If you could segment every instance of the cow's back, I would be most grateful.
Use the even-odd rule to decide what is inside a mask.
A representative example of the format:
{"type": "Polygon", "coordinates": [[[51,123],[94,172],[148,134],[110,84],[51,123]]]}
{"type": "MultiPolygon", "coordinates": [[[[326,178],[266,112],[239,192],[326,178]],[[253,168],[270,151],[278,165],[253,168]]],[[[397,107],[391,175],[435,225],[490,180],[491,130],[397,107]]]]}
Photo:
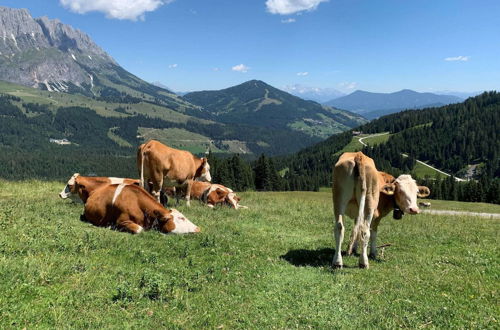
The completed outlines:
{"type": "Polygon", "coordinates": [[[183,181],[188,179],[192,179],[196,171],[193,155],[187,151],[171,148],[155,140],[152,140],[143,146],[142,151],[144,159],[144,168],[145,172],[153,172],[164,176],[174,181],[183,181]]]}

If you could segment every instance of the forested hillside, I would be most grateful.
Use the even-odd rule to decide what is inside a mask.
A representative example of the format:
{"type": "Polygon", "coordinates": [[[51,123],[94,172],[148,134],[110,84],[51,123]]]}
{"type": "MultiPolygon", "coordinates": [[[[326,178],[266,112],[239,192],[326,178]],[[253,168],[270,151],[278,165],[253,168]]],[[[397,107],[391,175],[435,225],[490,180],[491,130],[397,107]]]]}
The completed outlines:
{"type": "MultiPolygon", "coordinates": [[[[375,159],[378,169],[397,175],[403,172],[411,172],[417,159],[428,162],[432,165],[458,176],[462,175],[473,164],[476,168],[476,173],[473,181],[457,186],[449,180],[441,182],[426,180],[430,186],[439,185],[434,191],[444,198],[467,200],[500,202],[500,140],[499,136],[500,118],[500,93],[488,92],[461,103],[442,107],[408,111],[383,117],[358,128],[365,133],[391,132],[391,136],[386,143],[377,146],[362,148],[363,152],[375,159]],[[474,194],[468,194],[469,190],[475,190],[474,194]],[[410,157],[405,157],[403,153],[410,157]]],[[[289,182],[290,188],[301,190],[330,185],[332,168],[344,146],[350,142],[352,137],[350,131],[334,136],[316,146],[310,147],[292,156],[280,157],[275,160],[278,168],[286,171],[285,179],[289,182]]]]}

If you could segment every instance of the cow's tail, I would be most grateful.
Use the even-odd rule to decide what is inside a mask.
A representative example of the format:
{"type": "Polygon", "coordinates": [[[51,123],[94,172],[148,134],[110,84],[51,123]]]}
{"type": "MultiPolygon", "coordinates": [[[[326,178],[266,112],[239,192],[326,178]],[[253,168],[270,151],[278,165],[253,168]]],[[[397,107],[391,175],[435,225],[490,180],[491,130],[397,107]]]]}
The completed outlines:
{"type": "Polygon", "coordinates": [[[355,163],[355,168],[357,169],[359,184],[361,188],[361,195],[359,203],[358,217],[356,220],[356,224],[359,225],[364,218],[364,213],[366,201],[367,189],[367,180],[366,176],[365,167],[362,162],[362,154],[357,154],[354,159],[355,163]]]}

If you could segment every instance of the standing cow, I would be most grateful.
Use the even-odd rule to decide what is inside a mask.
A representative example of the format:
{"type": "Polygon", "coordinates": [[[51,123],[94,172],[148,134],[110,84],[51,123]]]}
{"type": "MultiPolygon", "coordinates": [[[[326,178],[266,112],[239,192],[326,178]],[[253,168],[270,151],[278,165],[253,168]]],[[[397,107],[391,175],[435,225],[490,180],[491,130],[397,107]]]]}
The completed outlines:
{"type": "Polygon", "coordinates": [[[427,197],[431,192],[426,186],[418,186],[410,175],[402,175],[396,178],[386,173],[378,171],[373,160],[360,152],[350,152],[344,154],[340,157],[333,170],[333,198],[335,221],[334,235],[336,242],[336,249],[333,261],[333,266],[339,268],[343,266],[341,247],[344,235],[343,216],[347,215],[356,220],[351,236],[351,241],[348,251],[349,255],[356,249],[357,241],[361,242],[361,251],[359,262],[359,268],[369,268],[367,249],[370,241],[370,256],[376,257],[376,245],[377,229],[381,219],[393,210],[394,219],[401,219],[403,213],[418,214],[420,211],[417,205],[417,197],[427,197]]]}
{"type": "Polygon", "coordinates": [[[206,158],[199,158],[187,151],[171,148],[155,140],[151,140],[146,143],[139,146],[137,154],[137,164],[141,180],[141,186],[144,187],[145,180],[152,183],[151,193],[159,202],[161,190],[165,187],[179,187],[186,186],[186,195],[187,205],[190,206],[190,197],[192,184],[195,179],[201,181],[211,181],[210,167],[206,158]]]}

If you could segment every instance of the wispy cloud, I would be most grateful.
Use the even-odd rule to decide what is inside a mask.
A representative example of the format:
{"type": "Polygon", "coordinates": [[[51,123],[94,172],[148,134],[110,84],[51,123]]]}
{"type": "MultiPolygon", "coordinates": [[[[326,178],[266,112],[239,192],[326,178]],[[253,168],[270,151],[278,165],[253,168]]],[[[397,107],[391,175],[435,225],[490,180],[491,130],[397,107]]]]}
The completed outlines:
{"type": "Polygon", "coordinates": [[[236,65],[232,67],[232,70],[235,71],[245,73],[250,69],[249,67],[243,64],[238,64],[240,65],[236,65]]]}
{"type": "Polygon", "coordinates": [[[287,18],[289,19],[283,19],[282,18],[281,23],[286,24],[288,24],[296,22],[296,19],[292,18],[287,18]]]}
{"type": "Polygon", "coordinates": [[[298,71],[297,76],[306,76],[310,73],[308,72],[299,72],[298,71]]]}
{"type": "Polygon", "coordinates": [[[320,3],[329,1],[327,0],[267,0],[266,3],[267,11],[273,14],[288,15],[304,11],[310,11],[314,10],[318,7],[320,3]]]}
{"type": "Polygon", "coordinates": [[[341,89],[343,91],[351,91],[357,87],[357,83],[355,82],[342,82],[337,85],[339,89],[341,89]]]}
{"type": "Polygon", "coordinates": [[[168,68],[173,69],[178,67],[178,64],[170,64],[168,67],[168,68]]]}
{"type": "Polygon", "coordinates": [[[470,56],[457,56],[455,57],[448,57],[443,60],[447,61],[468,61],[470,58],[470,56]]]}
{"type": "Polygon", "coordinates": [[[84,14],[88,12],[96,11],[104,13],[107,18],[115,19],[136,21],[145,19],[145,13],[148,12],[154,11],[161,6],[172,2],[174,0],[60,0],[61,5],[73,12],[84,14]]]}
{"type": "Polygon", "coordinates": [[[220,68],[216,67],[212,68],[212,70],[216,72],[220,71],[220,68]]]}

